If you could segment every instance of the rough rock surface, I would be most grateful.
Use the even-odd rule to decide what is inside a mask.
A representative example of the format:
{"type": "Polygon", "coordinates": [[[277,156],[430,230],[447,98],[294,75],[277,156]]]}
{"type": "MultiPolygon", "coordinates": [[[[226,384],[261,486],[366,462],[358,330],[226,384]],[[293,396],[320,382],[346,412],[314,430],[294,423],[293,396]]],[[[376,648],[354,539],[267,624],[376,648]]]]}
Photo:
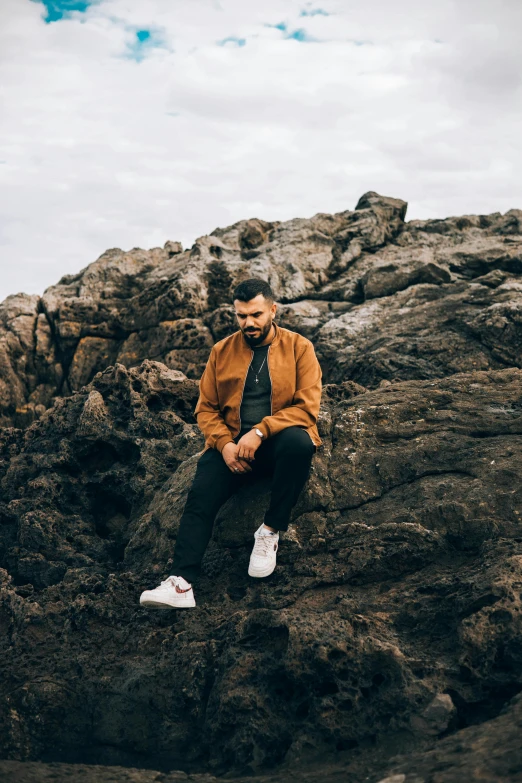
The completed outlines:
{"type": "Polygon", "coordinates": [[[382,381],[439,378],[457,372],[522,366],[522,209],[488,215],[405,222],[407,203],[370,192],[361,197],[355,210],[280,223],[246,220],[198,239],[190,250],[183,251],[180,243],[168,241],[163,248],[107,251],[79,274],[65,276],[41,296],[10,296],[0,307],[0,425],[26,426],[52,403],[53,397],[67,395],[88,383],[97,372],[116,362],[131,368],[145,359],[158,360],[194,379],[199,378],[212,344],[235,328],[230,303],[231,290],[244,277],[259,276],[270,281],[280,304],[279,322],[314,340],[328,380],[336,382],[349,378],[372,389],[382,381]]]}
{"type": "Polygon", "coordinates": [[[0,429],[0,756],[0,778],[10,783],[59,780],[209,783],[225,773],[230,779],[336,781],[423,783],[522,781],[522,524],[521,213],[405,223],[405,203],[367,193],[355,211],[274,225],[252,219],[202,239],[186,254],[175,242],[155,251],[109,252],[84,272],[37,297],[9,297],[1,309],[0,379],[5,428],[0,429]],[[193,418],[199,372],[210,345],[231,328],[229,288],[247,272],[270,277],[281,303],[280,321],[314,339],[326,375],[319,427],[324,442],[280,548],[276,572],[264,581],[246,575],[250,548],[269,495],[266,483],[248,487],[221,510],[196,591],[196,610],[155,612],[138,607],[139,593],[168,574],[181,511],[203,441],[193,418]]]}
{"type": "Polygon", "coordinates": [[[109,367],[82,391],[59,401],[25,432],[5,428],[2,435],[1,504],[3,582],[0,621],[2,627],[0,749],[2,757],[115,764],[192,771],[248,771],[351,751],[355,758],[371,749],[373,758],[430,747],[436,738],[495,718],[522,687],[522,371],[517,369],[459,374],[437,381],[407,381],[368,392],[351,384],[326,386],[320,424],[326,448],[315,456],[312,476],[295,510],[294,524],[282,543],[278,567],[268,580],[250,580],[246,572],[252,537],[267,499],[266,487],[257,484],[233,500],[218,518],[193,612],[152,613],[137,606],[139,592],[168,571],[182,504],[203,441],[191,417],[198,384],[161,364],[147,361],[138,368],[109,367]]]}

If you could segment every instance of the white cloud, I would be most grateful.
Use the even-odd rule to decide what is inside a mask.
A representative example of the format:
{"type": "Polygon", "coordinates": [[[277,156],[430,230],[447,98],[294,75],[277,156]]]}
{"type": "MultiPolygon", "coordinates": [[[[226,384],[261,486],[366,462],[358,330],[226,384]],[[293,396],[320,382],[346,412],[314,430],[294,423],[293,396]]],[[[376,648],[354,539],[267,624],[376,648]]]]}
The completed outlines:
{"type": "Polygon", "coordinates": [[[156,246],[174,238],[189,246],[197,236],[249,216],[278,220],[352,208],[360,195],[370,189],[409,200],[409,218],[498,211],[520,206],[522,114],[522,50],[518,40],[522,22],[522,7],[518,0],[441,0],[437,5],[410,0],[297,2],[293,0],[267,0],[263,4],[234,0],[100,0],[82,13],[45,25],[43,5],[29,0],[2,0],[3,23],[0,29],[0,77],[4,86],[0,141],[0,298],[17,291],[40,292],[65,273],[77,271],[110,247],[156,246]],[[295,30],[304,30],[313,43],[288,38],[295,30]],[[140,45],[136,33],[151,30],[151,37],[140,45]]]}

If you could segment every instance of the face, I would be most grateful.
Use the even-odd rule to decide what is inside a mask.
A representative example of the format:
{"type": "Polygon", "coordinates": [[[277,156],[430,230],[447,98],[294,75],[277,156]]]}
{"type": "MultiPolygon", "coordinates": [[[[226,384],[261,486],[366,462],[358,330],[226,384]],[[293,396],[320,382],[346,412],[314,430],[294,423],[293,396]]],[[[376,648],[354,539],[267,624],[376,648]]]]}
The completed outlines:
{"type": "Polygon", "coordinates": [[[273,320],[276,310],[276,304],[266,300],[261,293],[254,298],[246,302],[235,300],[234,304],[237,320],[240,328],[248,344],[252,347],[261,345],[268,336],[271,330],[273,320]]]}

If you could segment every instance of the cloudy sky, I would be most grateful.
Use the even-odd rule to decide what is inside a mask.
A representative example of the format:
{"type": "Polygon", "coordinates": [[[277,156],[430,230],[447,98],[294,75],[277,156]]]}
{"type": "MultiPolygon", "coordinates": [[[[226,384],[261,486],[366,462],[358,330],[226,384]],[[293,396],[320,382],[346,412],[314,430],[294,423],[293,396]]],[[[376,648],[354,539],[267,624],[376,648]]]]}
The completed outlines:
{"type": "Polygon", "coordinates": [[[408,219],[522,209],[522,1],[514,0],[266,0],[0,0],[0,298],[21,291],[40,293],[65,273],[77,272],[108,248],[155,247],[170,239],[190,246],[196,237],[249,216],[279,220],[353,208],[360,195],[370,189],[409,201],[408,219]]]}

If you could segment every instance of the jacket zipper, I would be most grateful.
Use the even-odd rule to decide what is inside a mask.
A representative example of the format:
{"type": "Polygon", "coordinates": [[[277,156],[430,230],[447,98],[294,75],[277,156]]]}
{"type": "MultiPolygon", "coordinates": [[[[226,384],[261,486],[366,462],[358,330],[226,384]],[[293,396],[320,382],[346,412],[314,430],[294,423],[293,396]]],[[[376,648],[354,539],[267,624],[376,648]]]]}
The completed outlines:
{"type": "Polygon", "coordinates": [[[269,375],[271,388],[270,398],[271,406],[271,417],[273,414],[273,408],[272,397],[273,389],[272,380],[270,372],[269,359],[270,347],[271,349],[271,343],[268,348],[267,355],[267,367],[269,375]]]}
{"type": "Polygon", "coordinates": [[[240,427],[239,428],[239,432],[241,432],[241,416],[240,411],[244,393],[244,389],[246,384],[247,376],[248,378],[248,373],[252,364],[254,356],[254,351],[252,351],[251,354],[251,360],[246,372],[242,390],[241,398],[238,413],[240,427]]]}

